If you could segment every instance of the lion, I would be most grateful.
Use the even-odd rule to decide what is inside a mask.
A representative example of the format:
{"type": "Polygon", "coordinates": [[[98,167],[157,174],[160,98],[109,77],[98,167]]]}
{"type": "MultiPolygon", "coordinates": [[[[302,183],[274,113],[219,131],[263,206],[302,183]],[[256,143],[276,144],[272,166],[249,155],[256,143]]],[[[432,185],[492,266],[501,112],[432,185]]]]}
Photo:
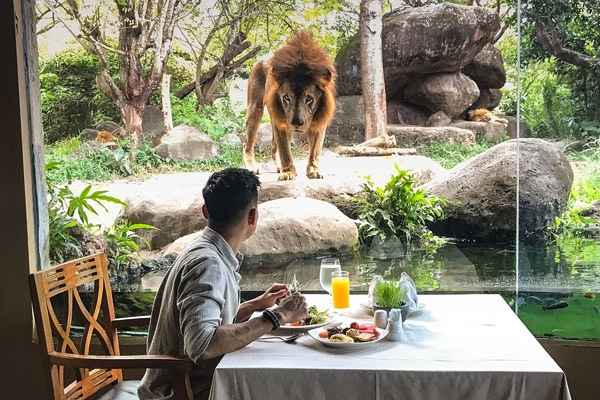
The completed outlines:
{"type": "Polygon", "coordinates": [[[468,116],[469,120],[476,122],[497,122],[503,124],[504,126],[508,126],[508,119],[498,117],[488,110],[489,109],[481,108],[480,109],[476,109],[468,111],[468,116]]]}
{"type": "Polygon", "coordinates": [[[333,117],[335,110],[335,81],[337,73],[332,60],[325,50],[316,43],[308,32],[301,30],[288,39],[286,43],[268,60],[260,60],[252,68],[248,83],[248,107],[246,121],[246,137],[244,145],[244,160],[247,168],[258,175],[259,171],[255,164],[254,149],[265,104],[271,120],[273,138],[271,148],[271,156],[278,165],[279,181],[296,179],[297,173],[292,159],[291,146],[292,135],[298,135],[307,137],[309,154],[306,174],[309,179],[319,179],[323,177],[318,165],[326,129],[333,117]]]}
{"type": "Polygon", "coordinates": [[[120,139],[111,133],[107,131],[99,131],[96,138],[97,141],[104,144],[111,143],[115,143],[120,139]]]}

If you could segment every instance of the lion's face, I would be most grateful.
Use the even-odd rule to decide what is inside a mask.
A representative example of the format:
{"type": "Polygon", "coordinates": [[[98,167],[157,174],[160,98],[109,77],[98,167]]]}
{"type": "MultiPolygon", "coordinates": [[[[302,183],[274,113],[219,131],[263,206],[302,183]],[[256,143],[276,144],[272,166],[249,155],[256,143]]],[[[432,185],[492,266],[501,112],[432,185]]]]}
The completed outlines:
{"type": "Polygon", "coordinates": [[[309,83],[302,85],[292,85],[288,81],[279,86],[277,93],[283,109],[286,119],[291,130],[297,132],[304,132],[311,124],[314,114],[318,107],[323,91],[314,83],[309,83]]]}

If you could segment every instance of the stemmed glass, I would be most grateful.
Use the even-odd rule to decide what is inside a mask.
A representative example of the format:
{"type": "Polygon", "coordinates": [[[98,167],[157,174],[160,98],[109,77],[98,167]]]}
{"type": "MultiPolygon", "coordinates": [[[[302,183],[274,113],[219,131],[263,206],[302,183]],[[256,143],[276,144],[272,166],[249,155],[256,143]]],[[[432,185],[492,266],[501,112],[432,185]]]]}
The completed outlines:
{"type": "Polygon", "coordinates": [[[332,276],[331,276],[334,271],[341,271],[341,265],[339,259],[335,258],[325,258],[321,261],[320,272],[320,283],[323,289],[329,293],[330,297],[330,302],[331,304],[332,284],[332,276]]]}

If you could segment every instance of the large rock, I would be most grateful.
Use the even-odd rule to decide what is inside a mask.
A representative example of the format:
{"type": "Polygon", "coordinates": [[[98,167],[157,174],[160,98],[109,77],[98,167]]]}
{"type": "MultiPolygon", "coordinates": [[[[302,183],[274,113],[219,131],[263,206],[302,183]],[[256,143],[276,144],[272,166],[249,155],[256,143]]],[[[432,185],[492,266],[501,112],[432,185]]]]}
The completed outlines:
{"type": "Polygon", "coordinates": [[[521,139],[517,148],[517,141],[513,140],[502,143],[456,166],[445,175],[431,181],[423,186],[427,193],[446,197],[450,202],[445,208],[446,218],[430,226],[434,233],[448,237],[488,242],[514,242],[515,238],[517,193],[517,184],[519,184],[519,218],[520,238],[525,242],[533,242],[542,238],[545,231],[565,209],[573,180],[573,172],[569,163],[561,151],[551,144],[541,139],[521,139]],[[517,157],[519,157],[520,178],[517,183],[517,157]]]}
{"type": "Polygon", "coordinates": [[[477,109],[484,108],[489,110],[493,110],[495,108],[499,105],[502,98],[502,94],[500,90],[491,88],[485,88],[479,87],[480,94],[476,101],[468,109],[477,109]]]}
{"type": "Polygon", "coordinates": [[[397,146],[412,147],[421,147],[437,143],[444,143],[471,146],[475,144],[476,140],[476,135],[474,131],[467,129],[463,129],[455,127],[421,127],[388,125],[387,130],[389,135],[395,135],[397,146]]]}
{"type": "Polygon", "coordinates": [[[494,47],[491,43],[487,43],[484,47],[477,55],[472,62],[465,66],[462,72],[478,84],[479,87],[484,88],[492,88],[499,89],[503,87],[506,82],[506,73],[503,62],[502,56],[499,50],[494,47]]]}
{"type": "Polygon", "coordinates": [[[480,94],[479,88],[475,82],[465,75],[460,73],[440,73],[429,75],[418,81],[414,81],[405,88],[404,93],[405,98],[411,103],[427,107],[433,113],[438,111],[442,111],[451,118],[456,118],[461,114],[479,98],[480,94]]]}
{"type": "Polygon", "coordinates": [[[123,199],[130,207],[122,210],[117,219],[126,219],[133,223],[142,223],[149,224],[157,228],[157,230],[141,230],[137,233],[149,242],[153,249],[159,249],[182,236],[189,234],[205,227],[207,222],[203,216],[201,210],[204,203],[202,191],[210,173],[157,175],[143,182],[129,185],[131,189],[127,197],[123,199]]]}
{"type": "Polygon", "coordinates": [[[293,260],[314,256],[316,254],[347,253],[354,249],[358,242],[358,232],[355,222],[343,214],[334,206],[326,202],[310,198],[284,198],[263,203],[259,207],[259,223],[255,234],[243,244],[240,250],[245,256],[244,265],[251,266],[259,266],[263,264],[271,264],[288,263],[293,260]]]}
{"type": "MultiPolygon", "coordinates": [[[[400,89],[410,82],[419,80],[426,74],[445,72],[458,72],[473,61],[486,44],[490,42],[500,28],[499,16],[495,11],[482,7],[474,7],[443,3],[443,4],[412,8],[407,6],[384,16],[382,35],[383,48],[382,52],[387,96],[394,99],[400,89]]],[[[339,95],[361,95],[360,46],[358,34],[344,49],[340,50],[336,59],[338,73],[337,88],[339,95]]]]}
{"type": "Polygon", "coordinates": [[[164,123],[164,117],[161,107],[150,105],[145,107],[144,113],[142,119],[142,133],[143,139],[149,142],[153,146],[157,146],[160,142],[160,138],[165,134],[164,123]]]}
{"type": "Polygon", "coordinates": [[[163,157],[167,157],[175,161],[188,161],[205,159],[217,155],[219,151],[217,144],[207,135],[194,127],[182,124],[174,128],[168,135],[164,135],[160,140],[160,144],[155,149],[157,154],[163,157]]]}
{"type": "Polygon", "coordinates": [[[493,143],[497,143],[502,141],[506,132],[506,128],[503,124],[496,122],[485,122],[463,121],[456,121],[450,125],[457,128],[472,130],[471,131],[475,132],[476,140],[480,140],[483,139],[493,143]]]}

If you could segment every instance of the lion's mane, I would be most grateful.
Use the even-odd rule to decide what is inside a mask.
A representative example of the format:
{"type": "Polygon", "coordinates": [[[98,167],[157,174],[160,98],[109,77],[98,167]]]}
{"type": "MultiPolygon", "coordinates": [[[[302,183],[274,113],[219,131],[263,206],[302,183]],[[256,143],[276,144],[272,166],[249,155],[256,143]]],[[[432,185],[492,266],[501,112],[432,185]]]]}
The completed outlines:
{"type": "Polygon", "coordinates": [[[278,98],[277,93],[279,86],[286,82],[290,83],[294,87],[302,87],[314,82],[323,92],[319,105],[313,117],[311,125],[311,130],[315,131],[324,129],[328,125],[335,113],[335,87],[336,71],[333,62],[328,54],[316,43],[308,32],[301,30],[287,40],[286,44],[279,49],[273,56],[270,61],[271,68],[270,75],[267,79],[271,79],[271,84],[268,91],[265,95],[265,102],[268,109],[277,111],[271,118],[282,124],[286,123],[285,115],[278,98]]]}

